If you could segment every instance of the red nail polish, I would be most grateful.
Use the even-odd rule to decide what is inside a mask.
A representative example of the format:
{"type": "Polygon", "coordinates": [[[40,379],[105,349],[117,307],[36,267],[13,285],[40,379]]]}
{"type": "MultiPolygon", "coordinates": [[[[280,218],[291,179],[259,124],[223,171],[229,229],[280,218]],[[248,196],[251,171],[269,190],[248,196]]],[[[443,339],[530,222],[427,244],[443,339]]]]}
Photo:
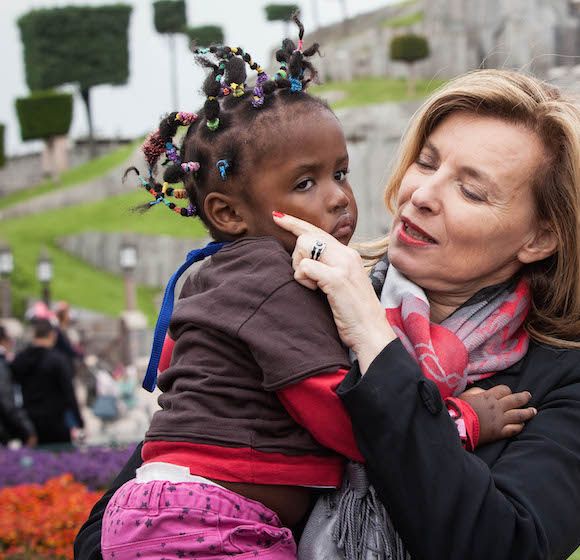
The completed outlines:
{"type": "Polygon", "coordinates": [[[281,218],[285,216],[285,214],[281,212],[277,211],[273,211],[272,214],[275,217],[281,218]]]}

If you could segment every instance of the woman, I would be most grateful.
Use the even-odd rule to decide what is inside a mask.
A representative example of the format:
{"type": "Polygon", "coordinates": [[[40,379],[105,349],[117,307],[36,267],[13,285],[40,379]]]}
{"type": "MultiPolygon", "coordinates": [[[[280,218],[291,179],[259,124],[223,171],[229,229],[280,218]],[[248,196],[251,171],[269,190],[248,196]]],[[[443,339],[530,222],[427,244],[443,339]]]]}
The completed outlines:
{"type": "Polygon", "coordinates": [[[290,217],[275,218],[277,224],[299,236],[293,258],[296,279],[308,287],[319,287],[327,293],[341,337],[359,359],[338,391],[351,416],[357,441],[367,463],[369,476],[413,559],[565,559],[580,545],[580,263],[580,110],[552,89],[534,79],[513,72],[479,71],[456,79],[427,101],[411,125],[386,193],[386,204],[395,210],[390,237],[376,248],[372,284],[362,270],[360,256],[310,225],[290,217]],[[448,415],[442,411],[441,397],[425,377],[446,376],[456,388],[475,379],[481,389],[504,384],[514,391],[529,390],[538,413],[517,437],[487,445],[470,454],[461,448],[448,415]],[[500,319],[491,305],[496,297],[512,299],[503,334],[523,323],[527,336],[510,349],[489,338],[500,319]],[[327,243],[319,262],[309,258],[315,242],[327,243]],[[454,358],[466,348],[468,356],[463,371],[454,358]],[[472,334],[477,334],[479,355],[474,350],[472,334]],[[498,355],[513,365],[503,368],[498,355]]]}
{"type": "MultiPolygon", "coordinates": [[[[412,559],[565,559],[580,543],[580,361],[579,227],[580,217],[580,117],[578,108],[535,80],[512,72],[481,71],[459,78],[428,100],[411,125],[385,196],[395,215],[391,237],[372,248],[375,266],[370,282],[357,253],[336,243],[323,232],[288,215],[274,221],[298,236],[294,258],[297,280],[310,287],[319,287],[327,293],[342,340],[352,349],[358,360],[338,391],[352,417],[358,444],[367,462],[369,475],[412,559]],[[530,391],[538,414],[517,437],[481,447],[471,454],[464,450],[432,377],[445,378],[453,395],[468,385],[484,388],[506,385],[514,391],[530,391]],[[311,251],[318,240],[326,244],[323,253],[311,251]]],[[[77,558],[99,558],[100,522],[107,497],[97,506],[75,542],[77,558]]],[[[131,478],[138,463],[138,451],[117,482],[131,478]]]]}

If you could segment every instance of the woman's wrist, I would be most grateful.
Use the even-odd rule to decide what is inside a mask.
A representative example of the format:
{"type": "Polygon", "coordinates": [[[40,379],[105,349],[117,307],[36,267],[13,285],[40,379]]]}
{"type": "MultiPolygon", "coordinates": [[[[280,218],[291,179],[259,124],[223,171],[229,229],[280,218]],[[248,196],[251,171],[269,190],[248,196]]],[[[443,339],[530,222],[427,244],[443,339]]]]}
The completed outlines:
{"type": "Polygon", "coordinates": [[[396,335],[385,319],[385,323],[378,328],[372,329],[367,331],[367,335],[360,345],[353,349],[358,361],[361,375],[364,375],[373,361],[384,349],[389,343],[396,339],[396,335]]]}

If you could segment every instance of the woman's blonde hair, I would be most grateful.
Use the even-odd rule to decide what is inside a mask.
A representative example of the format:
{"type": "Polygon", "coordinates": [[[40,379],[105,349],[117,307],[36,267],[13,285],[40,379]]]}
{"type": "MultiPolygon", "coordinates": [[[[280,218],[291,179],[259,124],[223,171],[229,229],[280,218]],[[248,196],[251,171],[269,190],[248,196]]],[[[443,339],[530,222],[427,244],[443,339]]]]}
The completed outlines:
{"type": "MultiPolygon", "coordinates": [[[[544,222],[556,235],[558,242],[557,252],[548,258],[524,267],[521,272],[529,279],[532,296],[532,306],[525,326],[533,339],[560,347],[580,347],[580,109],[574,100],[563,98],[557,89],[537,79],[515,71],[497,70],[481,70],[469,73],[452,80],[430,97],[414,116],[402,141],[396,163],[384,193],[386,207],[393,213],[403,176],[417,158],[427,137],[444,118],[458,111],[499,118],[526,128],[536,134],[544,145],[546,157],[534,176],[532,186],[538,220],[544,222]]],[[[389,237],[361,246],[364,258],[370,263],[385,255],[389,237]]]]}

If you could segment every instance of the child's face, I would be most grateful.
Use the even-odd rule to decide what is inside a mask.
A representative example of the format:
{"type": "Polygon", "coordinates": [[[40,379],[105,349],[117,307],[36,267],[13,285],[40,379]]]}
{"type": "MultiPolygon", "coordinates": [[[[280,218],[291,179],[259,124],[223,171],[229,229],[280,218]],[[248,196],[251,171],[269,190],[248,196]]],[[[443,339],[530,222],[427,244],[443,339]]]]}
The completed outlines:
{"type": "Polygon", "coordinates": [[[324,108],[313,108],[309,115],[302,111],[294,118],[286,116],[287,125],[268,139],[268,152],[251,172],[252,178],[248,187],[249,195],[242,206],[247,227],[246,235],[255,236],[271,235],[279,239],[290,252],[294,248],[295,237],[275,225],[272,219],[272,211],[278,211],[292,215],[316,225],[346,245],[350,241],[357,223],[357,206],[347,177],[348,165],[348,154],[343,130],[336,117],[324,108]]]}

